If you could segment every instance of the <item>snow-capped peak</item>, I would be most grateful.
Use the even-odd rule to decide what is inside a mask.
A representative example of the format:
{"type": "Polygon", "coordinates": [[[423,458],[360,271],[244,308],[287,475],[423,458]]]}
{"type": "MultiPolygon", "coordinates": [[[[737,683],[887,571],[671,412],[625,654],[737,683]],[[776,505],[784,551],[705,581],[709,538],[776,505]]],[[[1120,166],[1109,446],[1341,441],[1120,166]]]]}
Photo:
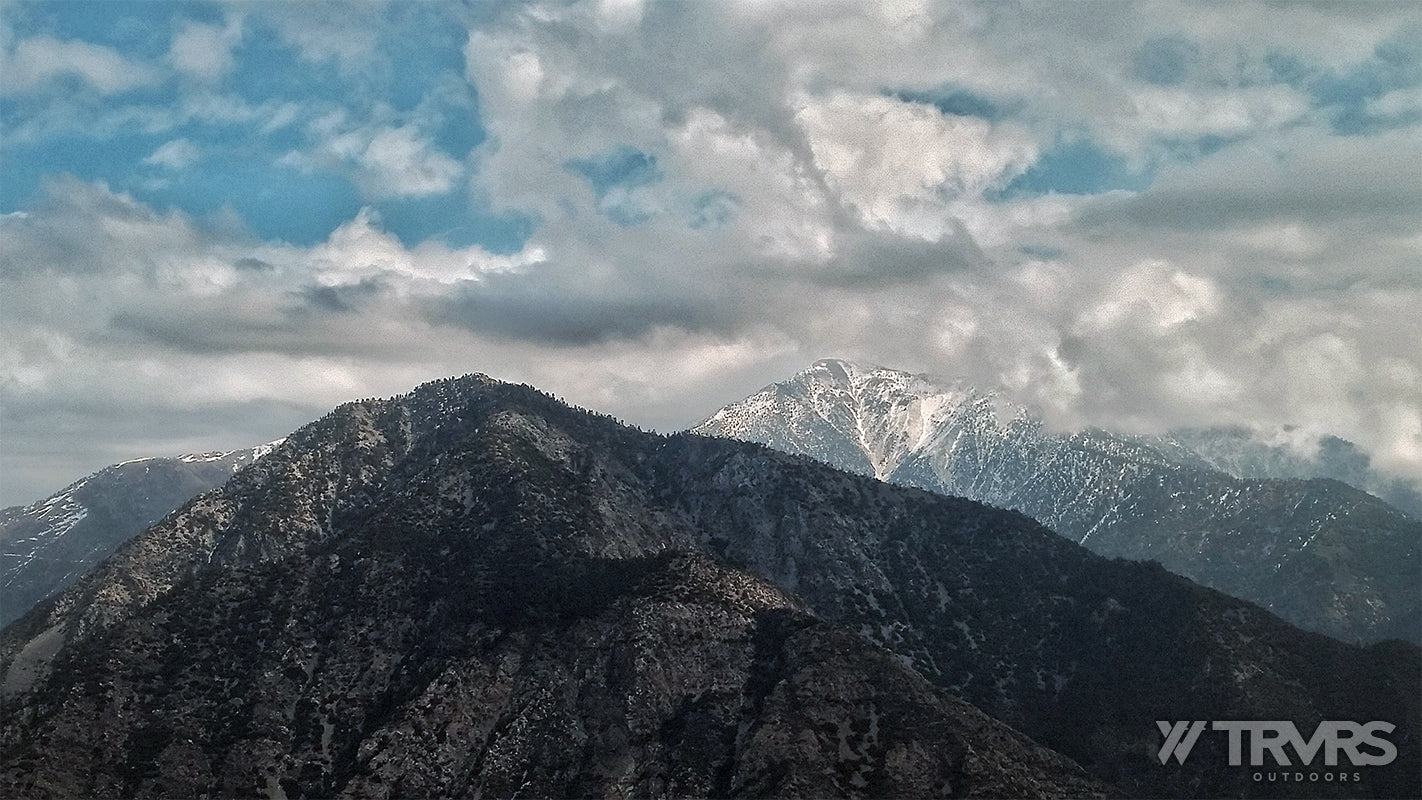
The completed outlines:
{"type": "Polygon", "coordinates": [[[997,396],[977,390],[963,380],[953,381],[840,359],[820,359],[788,380],[768,387],[741,402],[727,406],[694,429],[701,433],[762,441],[777,445],[789,445],[791,450],[822,456],[833,463],[845,463],[846,454],[815,453],[813,442],[823,441],[826,429],[832,430],[858,450],[858,454],[849,458],[859,471],[885,479],[908,459],[961,427],[962,417],[974,417],[973,428],[1001,428],[1027,413],[1016,406],[1005,407],[997,396]]]}

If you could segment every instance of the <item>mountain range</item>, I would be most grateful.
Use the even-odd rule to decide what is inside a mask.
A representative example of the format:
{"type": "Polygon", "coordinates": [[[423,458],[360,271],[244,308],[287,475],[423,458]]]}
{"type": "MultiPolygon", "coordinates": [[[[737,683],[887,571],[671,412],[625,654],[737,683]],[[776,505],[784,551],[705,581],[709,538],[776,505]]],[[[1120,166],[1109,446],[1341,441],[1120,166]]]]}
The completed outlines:
{"type": "Polygon", "coordinates": [[[1263,433],[1236,426],[1228,427],[1179,429],[1158,437],[1145,437],[1147,442],[1178,458],[1183,465],[1210,468],[1243,478],[1286,479],[1328,478],[1362,489],[1415,519],[1422,519],[1422,494],[1413,482],[1372,469],[1370,457],[1348,441],[1332,435],[1306,436],[1288,427],[1263,433]]]}
{"type": "Polygon", "coordinates": [[[472,375],[425,385],[405,396],[344,405],[137,536],[68,590],[41,603],[0,633],[0,794],[7,796],[902,796],[1419,796],[1422,651],[1401,641],[1361,647],[1298,630],[1265,611],[1147,564],[1100,558],[1020,514],[844,472],[812,460],[729,439],[646,434],[524,388],[472,375]],[[1383,723],[1397,756],[1386,765],[1312,767],[1318,781],[1282,784],[1230,763],[1226,737],[1201,737],[1187,758],[1161,758],[1161,720],[1291,720],[1308,732],[1325,719],[1383,723]]]}
{"type": "Polygon", "coordinates": [[[125,542],[201,492],[223,484],[238,469],[272,450],[276,443],[234,451],[184,455],[171,458],[145,458],[115,464],[77,481],[51,496],[30,505],[0,509],[0,627],[9,623],[42,599],[70,585],[125,542]]]}
{"type": "MultiPolygon", "coordinates": [[[[1100,555],[1158,562],[1173,572],[1261,605],[1297,625],[1350,641],[1373,642],[1393,637],[1422,642],[1422,522],[1361,490],[1330,478],[1257,478],[1231,474],[1218,467],[1239,464],[1255,472],[1305,471],[1307,461],[1249,446],[1241,431],[1187,431],[1164,437],[1123,436],[1095,429],[1070,434],[1052,432],[1028,410],[969,384],[829,359],[725,407],[692,429],[698,433],[744,440],[811,457],[844,470],[1021,512],[1100,555]]],[[[1354,460],[1355,475],[1373,474],[1354,460]]]]}

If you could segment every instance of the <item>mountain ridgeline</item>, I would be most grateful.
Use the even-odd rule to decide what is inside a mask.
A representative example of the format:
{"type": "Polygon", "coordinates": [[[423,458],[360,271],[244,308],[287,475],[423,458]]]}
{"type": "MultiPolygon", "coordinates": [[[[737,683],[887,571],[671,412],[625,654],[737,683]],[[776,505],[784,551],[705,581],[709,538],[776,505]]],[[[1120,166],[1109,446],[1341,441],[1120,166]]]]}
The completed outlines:
{"type": "MultiPolygon", "coordinates": [[[[806,455],[845,470],[1022,512],[1100,555],[1158,562],[1174,572],[1265,607],[1296,625],[1354,642],[1422,638],[1422,522],[1355,488],[1333,479],[1276,479],[1237,477],[1214,467],[1223,463],[1275,474],[1304,471],[1305,463],[1244,442],[1239,432],[1185,432],[1169,437],[1127,437],[1096,430],[1072,434],[1051,434],[1033,414],[969,385],[827,359],[794,376],[724,408],[693,429],[699,433],[758,442],[783,451],[806,455]]],[[[1341,457],[1323,462],[1347,462],[1359,478],[1373,474],[1355,460],[1341,457]]]]}
{"type": "Polygon", "coordinates": [[[1267,612],[1146,564],[1101,559],[1017,513],[883,483],[749,443],[689,435],[658,437],[564,405],[534,390],[472,376],[428,384],[403,397],[348,404],[295,433],[273,452],[138,536],[69,590],[35,608],[0,634],[0,794],[7,796],[828,796],[891,797],[1272,796],[1419,796],[1419,648],[1397,641],[1364,648],[1295,629],[1267,612]],[[1293,720],[1306,732],[1323,720],[1389,721],[1397,757],[1389,765],[1333,769],[1344,781],[1262,783],[1249,766],[1230,766],[1224,739],[1201,738],[1186,761],[1161,763],[1159,720],[1293,720]]]}
{"type": "Polygon", "coordinates": [[[39,601],[72,584],[121,545],[199,493],[223,484],[237,469],[261,457],[275,446],[271,444],[243,450],[186,455],[173,458],[147,458],[116,464],[95,473],[34,504],[0,509],[0,627],[14,620],[39,601]]]}
{"type": "Polygon", "coordinates": [[[1243,427],[1180,428],[1154,440],[1153,444],[1179,459],[1182,464],[1218,470],[1243,478],[1282,479],[1328,478],[1364,490],[1415,519],[1422,520],[1422,492],[1415,483],[1379,472],[1370,465],[1371,458],[1351,443],[1336,436],[1300,437],[1297,431],[1287,428],[1275,431],[1264,437],[1243,427]]]}

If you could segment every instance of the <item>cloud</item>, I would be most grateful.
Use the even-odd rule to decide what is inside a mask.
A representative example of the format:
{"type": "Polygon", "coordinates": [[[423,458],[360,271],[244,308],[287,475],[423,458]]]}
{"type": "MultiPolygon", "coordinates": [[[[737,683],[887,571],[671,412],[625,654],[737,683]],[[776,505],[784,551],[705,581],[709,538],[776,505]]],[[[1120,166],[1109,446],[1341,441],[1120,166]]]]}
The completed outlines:
{"type": "Polygon", "coordinates": [[[232,49],[241,40],[243,32],[243,20],[236,16],[223,25],[210,25],[186,20],[173,36],[168,57],[178,70],[200,81],[211,83],[231,72],[235,65],[232,49]]]}
{"type": "Polygon", "coordinates": [[[1147,41],[1135,52],[1133,59],[1133,75],[1148,83],[1160,86],[1173,86],[1183,83],[1200,61],[1201,55],[1199,47],[1188,39],[1177,35],[1154,38],[1147,41]]]}
{"type": "MultiPolygon", "coordinates": [[[[398,281],[400,285],[451,284],[477,279],[481,276],[519,270],[544,259],[540,250],[531,247],[514,256],[498,256],[490,254],[477,247],[452,248],[437,241],[424,242],[413,248],[408,248],[378,224],[378,215],[366,207],[351,221],[335,230],[326,241],[302,253],[300,259],[318,282],[327,285],[352,285],[373,278],[386,278],[398,281]]],[[[297,258],[288,251],[276,251],[272,257],[284,252],[289,260],[297,258]]]]}
{"type": "MultiPolygon", "coordinates": [[[[692,262],[742,303],[730,326],[770,325],[810,357],[839,354],[1003,385],[1065,427],[1093,424],[1146,430],[1234,421],[1313,424],[1337,431],[1378,453],[1406,454],[1408,390],[1386,375],[1418,369],[1418,357],[1371,337],[1359,340],[1350,320],[1379,300],[1364,288],[1384,282],[1402,297],[1419,249],[1415,180],[1398,167],[1416,147],[1415,130],[1403,128],[1364,140],[1338,137],[1307,86],[1274,71],[1277,53],[1292,53],[1315,69],[1343,71],[1369,61],[1407,16],[1341,7],[1112,7],[929,4],[888,21],[864,7],[773,4],[742,13],[732,7],[649,7],[635,30],[606,35],[577,6],[513,14],[470,36],[470,76],[481,87],[493,142],[479,163],[494,198],[539,211],[545,225],[534,236],[555,263],[568,264],[608,243],[608,231],[558,204],[579,191],[539,154],[606,152],[623,145],[657,160],[659,199],[712,188],[736,199],[734,216],[710,250],[655,225],[618,233],[619,244],[648,243],[612,273],[667,275],[692,262]],[[1353,372],[1309,372],[1310,359],[1357,351],[1359,367],[1353,372]],[[1314,327],[1337,332],[1346,346],[1332,351],[1314,327]],[[1239,343],[1259,338],[1258,350],[1241,353],[1239,343]]],[[[1417,325],[1399,317],[1392,335],[1415,342],[1417,325]]],[[[1380,454],[1414,474],[1422,477],[1422,464],[1380,454]]],[[[677,291],[664,277],[644,292],[677,291]]]]}
{"type": "Polygon", "coordinates": [[[45,34],[19,40],[13,47],[3,54],[0,70],[6,76],[0,83],[0,95],[32,94],[47,89],[66,78],[82,82],[100,94],[109,95],[157,84],[163,77],[161,72],[152,67],[126,57],[115,49],[78,40],[61,40],[45,34]]]}
{"type": "Polygon", "coordinates": [[[839,92],[827,98],[808,98],[795,117],[807,137],[816,167],[822,171],[828,184],[868,227],[937,240],[948,226],[946,202],[965,196],[978,196],[990,188],[1002,186],[1032,163],[1037,154],[1035,142],[1024,132],[1008,126],[996,126],[980,118],[945,115],[932,107],[881,96],[855,96],[839,92]]]}
{"type": "Polygon", "coordinates": [[[313,154],[297,151],[289,152],[280,163],[304,168],[353,169],[355,179],[367,199],[429,196],[450,192],[464,173],[464,164],[438,149],[413,125],[355,125],[339,112],[314,121],[310,129],[319,142],[313,154]]]}
{"type": "Polygon", "coordinates": [[[1150,191],[1136,195],[1107,196],[1084,212],[1083,221],[1092,225],[1132,224],[1182,229],[1225,228],[1271,220],[1298,220],[1319,223],[1364,219],[1388,229],[1415,229],[1415,221],[1422,213],[1422,187],[1407,170],[1398,168],[1422,143],[1422,130],[1413,127],[1369,138],[1337,137],[1306,128],[1220,151],[1196,162],[1165,167],[1150,191]]]}
{"type": "MultiPolygon", "coordinates": [[[[395,393],[425,379],[476,370],[544,387],[574,402],[668,429],[679,426],[816,358],[835,355],[970,379],[1042,408],[1055,425],[1160,430],[1180,425],[1298,425],[1347,437],[1388,468],[1421,479],[1419,322],[1422,197],[1407,166],[1420,145],[1405,37],[1419,11],[1388,4],[1113,4],[901,3],[533,3],[470,8],[430,4],[243,5],[241,22],[173,23],[146,74],[173,97],[92,89],[75,100],[57,89],[85,77],[38,68],[2,123],[7,148],[82,139],[108,155],[106,179],[57,179],[0,221],[0,400],[16,451],[41,457],[47,433],[84,459],[145,455],[199,440],[195,422],[210,412],[240,445],[276,437],[285,427],[350,397],[395,393]],[[145,193],[144,181],[185,179],[246,158],[269,168],[213,187],[205,207],[191,197],[145,193]],[[303,238],[273,220],[322,218],[303,238]],[[1368,125],[1340,128],[1343,110],[1368,125]],[[135,420],[105,435],[111,417],[135,420]],[[181,430],[164,440],[165,416],[181,430]]],[[[133,68],[142,57],[96,39],[89,46],[133,68]]]]}
{"type": "Polygon", "coordinates": [[[557,347],[580,347],[612,341],[642,338],[662,328],[695,333],[716,327],[717,317],[707,302],[691,297],[659,297],[590,287],[577,291],[555,285],[544,285],[520,275],[504,275],[461,286],[455,294],[432,301],[426,313],[432,322],[453,325],[501,338],[557,347]]]}
{"type": "Polygon", "coordinates": [[[605,153],[568,161],[565,167],[587,180],[596,197],[599,211],[621,225],[627,226],[646,221],[659,211],[654,198],[647,188],[660,183],[663,178],[655,157],[623,145],[605,153]]]}
{"type": "Polygon", "coordinates": [[[588,297],[557,284],[578,274],[570,269],[542,279],[536,250],[509,257],[429,243],[407,249],[367,211],[313,248],[267,243],[206,228],[180,213],[161,213],[101,185],[70,181],[52,183],[47,201],[26,214],[0,217],[6,246],[0,254],[0,387],[7,432],[7,502],[33,499],[91,468],[138,455],[237,446],[274,438],[351,397],[400,392],[421,381],[476,370],[537,385],[596,408],[673,428],[687,411],[710,412],[712,386],[778,352],[788,367],[786,344],[764,329],[694,331],[673,309],[684,298],[654,304],[625,286],[588,297]],[[475,311],[489,319],[433,319],[439,309],[475,311]],[[64,458],[41,457],[59,448],[64,458]]]}
{"type": "Polygon", "coordinates": [[[1400,123],[1415,122],[1422,118],[1422,86],[1414,86],[1391,91],[1367,102],[1364,110],[1371,116],[1400,123]]]}
{"type": "MultiPolygon", "coordinates": [[[[539,257],[537,251],[498,257],[475,247],[456,249],[431,241],[409,249],[378,226],[377,216],[366,209],[319,244],[306,248],[280,243],[260,243],[202,226],[178,212],[158,213],[127,195],[113,193],[104,186],[68,180],[50,184],[48,202],[23,218],[7,217],[1,222],[8,245],[0,256],[0,283],[8,287],[4,308],[12,323],[54,333],[44,341],[68,341],[101,348],[116,331],[128,342],[151,341],[163,347],[186,352],[239,352],[252,348],[299,354],[314,352],[367,353],[401,348],[398,339],[380,345],[380,334],[352,334],[348,327],[361,325],[360,320],[340,321],[302,314],[307,310],[331,311],[331,298],[380,300],[379,314],[401,315],[412,298],[438,294],[459,283],[522,268],[539,257]],[[73,317],[66,307],[87,309],[84,315],[73,317]]],[[[39,361],[30,368],[48,371],[39,361]]]]}
{"type": "Polygon", "coordinates": [[[463,172],[463,167],[458,161],[433,149],[429,143],[419,139],[416,131],[409,126],[394,128],[384,128],[374,132],[358,158],[368,191],[375,196],[415,196],[444,193],[450,189],[463,172]]]}
{"type": "Polygon", "coordinates": [[[384,3],[348,3],[337,0],[310,0],[298,5],[278,4],[262,9],[264,18],[274,25],[284,39],[296,47],[302,59],[314,65],[332,61],[345,71],[357,72],[368,66],[378,49],[379,33],[384,26],[384,3]]]}
{"type": "Polygon", "coordinates": [[[1210,315],[1218,304],[1218,291],[1208,279],[1179,270],[1161,262],[1144,262],[1123,273],[1098,303],[1087,308],[1079,317],[1080,324],[1089,332],[1098,332],[1117,326],[1130,319],[1143,322],[1158,332],[1165,333],[1178,326],[1210,315]]]}
{"type": "Polygon", "coordinates": [[[202,153],[198,147],[186,139],[177,139],[165,143],[144,159],[143,163],[163,167],[167,169],[178,171],[188,168],[201,159],[202,153]]]}

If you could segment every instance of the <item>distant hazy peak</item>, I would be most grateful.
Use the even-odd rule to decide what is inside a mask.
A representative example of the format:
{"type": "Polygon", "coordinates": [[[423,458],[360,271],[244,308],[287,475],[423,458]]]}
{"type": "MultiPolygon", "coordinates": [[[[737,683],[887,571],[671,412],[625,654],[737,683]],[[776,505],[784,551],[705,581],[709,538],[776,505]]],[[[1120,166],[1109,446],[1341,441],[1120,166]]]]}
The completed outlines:
{"type": "Polygon", "coordinates": [[[17,506],[0,510],[0,626],[25,613],[33,604],[76,581],[125,542],[181,504],[200,493],[226,482],[237,470],[260,459],[283,443],[283,439],[250,448],[164,457],[139,458],[113,464],[76,481],[48,497],[25,506],[17,506]]]}

